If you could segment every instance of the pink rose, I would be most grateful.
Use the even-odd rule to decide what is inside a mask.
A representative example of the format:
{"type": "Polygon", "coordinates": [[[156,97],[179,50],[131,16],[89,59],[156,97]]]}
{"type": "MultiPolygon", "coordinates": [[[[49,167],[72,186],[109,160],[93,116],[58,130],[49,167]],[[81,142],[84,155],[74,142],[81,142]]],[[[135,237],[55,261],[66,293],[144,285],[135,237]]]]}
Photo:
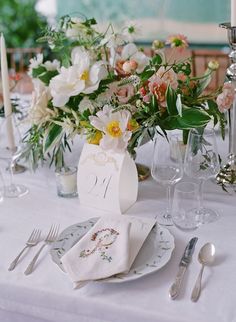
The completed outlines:
{"type": "Polygon", "coordinates": [[[121,87],[117,87],[115,94],[117,97],[120,103],[126,104],[133,95],[134,97],[135,91],[133,85],[129,84],[121,87]]]}
{"type": "Polygon", "coordinates": [[[146,103],[150,103],[151,99],[150,95],[146,95],[144,96],[143,97],[143,101],[146,103]]]}
{"type": "Polygon", "coordinates": [[[217,99],[216,100],[219,110],[219,111],[223,113],[224,111],[229,109],[233,103],[235,94],[235,91],[233,85],[230,83],[226,83],[223,85],[222,92],[222,93],[218,95],[217,99]]]}
{"type": "Polygon", "coordinates": [[[174,89],[177,89],[178,85],[177,76],[173,69],[171,68],[169,69],[165,69],[162,65],[158,70],[156,74],[165,82],[169,85],[174,89]]]}
{"type": "Polygon", "coordinates": [[[166,107],[166,97],[165,99],[166,91],[168,86],[167,82],[166,82],[157,75],[153,75],[149,80],[148,86],[151,93],[156,96],[156,98],[161,107],[166,107]]]}

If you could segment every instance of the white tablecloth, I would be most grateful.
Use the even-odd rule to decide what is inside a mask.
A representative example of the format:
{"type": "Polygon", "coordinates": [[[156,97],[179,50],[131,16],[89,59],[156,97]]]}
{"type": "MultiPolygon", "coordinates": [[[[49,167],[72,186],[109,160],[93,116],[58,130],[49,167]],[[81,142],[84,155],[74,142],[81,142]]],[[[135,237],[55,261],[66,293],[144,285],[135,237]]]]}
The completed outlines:
{"type": "MultiPolygon", "coordinates": [[[[174,227],[169,228],[175,239],[175,247],[172,257],[165,267],[154,273],[131,282],[116,284],[94,283],[78,290],[73,290],[70,279],[53,263],[49,254],[44,250],[32,275],[25,276],[23,272],[39,245],[29,251],[12,272],[8,272],[8,266],[23,246],[29,234],[34,227],[41,228],[45,235],[52,223],[59,223],[62,230],[72,224],[80,222],[88,218],[103,215],[101,211],[80,206],[78,199],[66,199],[57,197],[54,174],[52,170],[42,169],[35,173],[26,172],[15,176],[16,181],[23,183],[29,187],[31,193],[19,199],[5,199],[0,205],[0,322],[41,322],[50,321],[63,322],[67,321],[74,322],[125,322],[129,321],[138,322],[236,322],[236,197],[222,191],[220,187],[210,181],[205,184],[205,196],[207,205],[217,210],[220,214],[220,218],[217,222],[202,226],[198,230],[190,232],[183,232],[174,227]],[[198,236],[198,240],[193,258],[187,270],[180,296],[175,301],[169,300],[168,291],[177,273],[179,260],[188,241],[192,236],[198,236]],[[197,258],[197,254],[202,245],[209,241],[214,243],[216,247],[216,259],[214,266],[205,268],[203,279],[203,288],[201,296],[197,303],[192,303],[190,299],[192,289],[200,268],[197,258]]],[[[131,215],[151,217],[155,217],[161,206],[165,205],[165,191],[150,178],[146,181],[139,183],[139,190],[138,201],[127,213],[131,215]]],[[[139,149],[139,157],[145,164],[150,164],[151,156],[150,142],[139,149]]]]}

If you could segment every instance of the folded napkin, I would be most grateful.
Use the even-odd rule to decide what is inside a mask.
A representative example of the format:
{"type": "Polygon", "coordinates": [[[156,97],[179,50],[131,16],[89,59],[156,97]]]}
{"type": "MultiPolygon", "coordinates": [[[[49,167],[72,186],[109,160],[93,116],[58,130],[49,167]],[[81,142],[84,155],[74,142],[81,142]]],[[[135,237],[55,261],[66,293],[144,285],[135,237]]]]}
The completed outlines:
{"type": "Polygon", "coordinates": [[[93,226],[91,230],[61,258],[62,263],[65,270],[75,284],[76,288],[81,287],[89,281],[107,278],[117,274],[128,272],[139,251],[152,228],[156,223],[155,219],[150,219],[124,215],[125,216],[105,216],[99,219],[97,223],[93,226]]]}
{"type": "Polygon", "coordinates": [[[80,282],[102,279],[127,270],[129,266],[129,242],[130,222],[122,220],[121,216],[117,217],[101,217],[98,221],[85,236],[66,253],[61,259],[61,261],[65,270],[69,275],[73,282],[77,284],[76,287],[84,286],[80,282]]]}

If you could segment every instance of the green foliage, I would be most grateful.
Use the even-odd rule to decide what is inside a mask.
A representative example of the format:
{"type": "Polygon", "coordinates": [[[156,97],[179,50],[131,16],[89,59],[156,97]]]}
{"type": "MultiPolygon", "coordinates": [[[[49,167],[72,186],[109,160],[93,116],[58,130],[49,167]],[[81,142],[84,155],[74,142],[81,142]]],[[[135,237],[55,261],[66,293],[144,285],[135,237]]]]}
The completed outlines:
{"type": "Polygon", "coordinates": [[[59,142],[63,133],[62,132],[62,127],[56,124],[53,124],[49,125],[46,131],[46,134],[44,138],[44,144],[43,149],[44,147],[44,153],[48,153],[52,147],[56,145],[56,142],[59,142]]]}
{"type": "Polygon", "coordinates": [[[47,22],[45,17],[44,17],[35,10],[36,0],[2,0],[0,3],[0,10],[1,14],[0,25],[0,31],[4,33],[5,38],[7,47],[13,47],[11,48],[22,47],[35,47],[36,41],[39,37],[42,30],[47,26],[47,22]]]}
{"type": "Polygon", "coordinates": [[[168,86],[167,92],[166,97],[167,95],[167,110],[169,114],[170,115],[172,116],[177,115],[179,114],[176,106],[177,97],[176,92],[170,87],[172,86],[168,86]]]}

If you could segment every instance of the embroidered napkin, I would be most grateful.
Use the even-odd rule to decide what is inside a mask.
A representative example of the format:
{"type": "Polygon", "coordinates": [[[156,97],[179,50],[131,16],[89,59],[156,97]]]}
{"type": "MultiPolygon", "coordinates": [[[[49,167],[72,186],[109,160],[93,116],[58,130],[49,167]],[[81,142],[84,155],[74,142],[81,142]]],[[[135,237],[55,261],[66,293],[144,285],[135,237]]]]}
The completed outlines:
{"type": "Polygon", "coordinates": [[[99,279],[108,278],[116,274],[128,272],[139,251],[155,223],[157,222],[153,219],[144,218],[125,215],[126,216],[107,216],[100,218],[91,230],[61,258],[62,263],[65,269],[74,283],[76,287],[81,287],[89,281],[99,279]]]}
{"type": "Polygon", "coordinates": [[[101,279],[126,271],[129,267],[129,242],[130,222],[122,220],[122,216],[112,217],[108,217],[107,216],[99,219],[98,221],[87,234],[64,255],[61,259],[64,268],[74,283],[76,283],[76,287],[81,287],[85,283],[79,284],[82,282],[101,279]]]}

